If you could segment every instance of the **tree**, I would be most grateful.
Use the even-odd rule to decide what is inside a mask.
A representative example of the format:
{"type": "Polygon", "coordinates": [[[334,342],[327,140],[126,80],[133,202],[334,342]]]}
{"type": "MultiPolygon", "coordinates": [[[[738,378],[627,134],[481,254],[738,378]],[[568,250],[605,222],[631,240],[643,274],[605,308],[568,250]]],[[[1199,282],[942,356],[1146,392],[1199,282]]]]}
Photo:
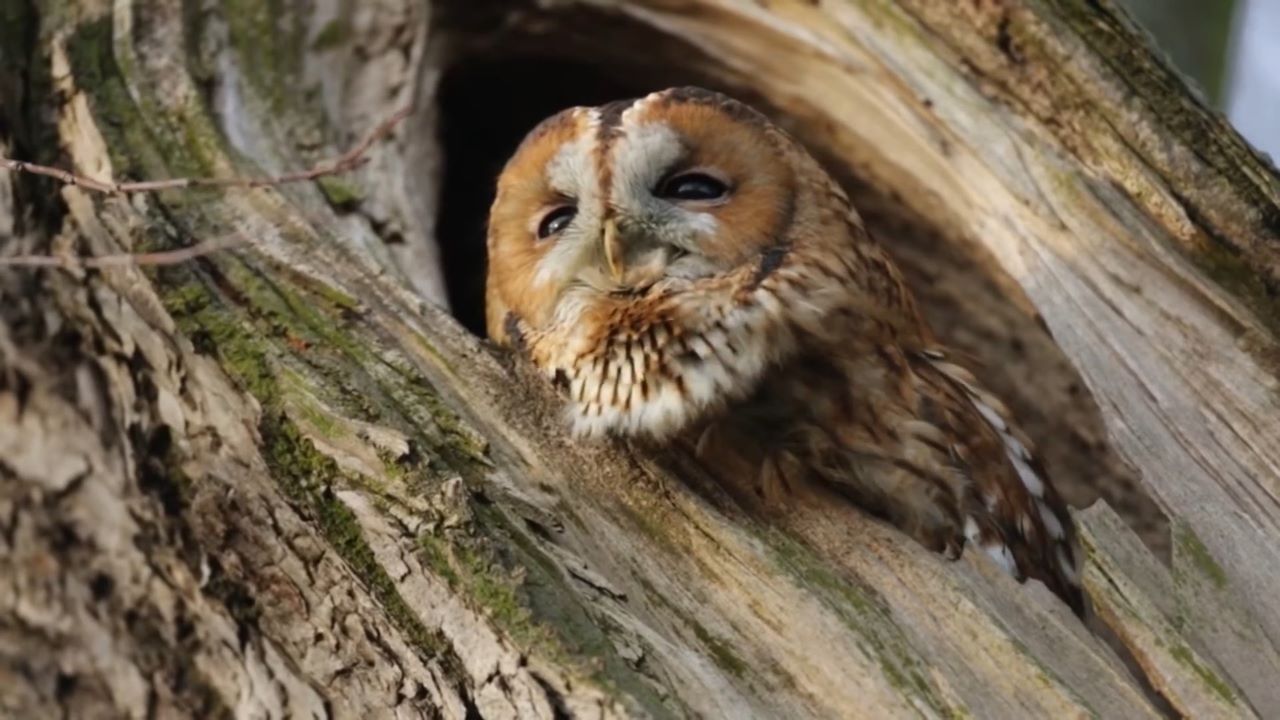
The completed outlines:
{"type": "MultiPolygon", "coordinates": [[[[1280,189],[1275,172],[1194,97],[1109,3],[1083,0],[845,0],[822,3],[598,2],[580,4],[352,3],[6,1],[0,8],[2,154],[105,179],[227,178],[308,168],[408,104],[415,110],[355,173],[285,184],[103,193],[28,174],[0,174],[0,252],[63,256],[58,267],[0,267],[0,708],[14,716],[306,717],[939,716],[1267,716],[1280,708],[1280,458],[1276,334],[1280,321],[1280,189]],[[901,258],[947,338],[987,360],[986,374],[1026,417],[1059,478],[1120,478],[1095,489],[1137,518],[1143,501],[1120,487],[1130,471],[1169,518],[1171,566],[1163,565],[1105,502],[1080,514],[1096,620],[1091,633],[1041,587],[1018,585],[977,559],[948,564],[844,504],[798,507],[777,518],[750,517],[683,460],[641,446],[577,444],[563,436],[551,392],[522,365],[483,344],[437,304],[474,323],[485,186],[520,129],[560,106],[681,82],[721,87],[770,111],[823,157],[901,258]],[[74,258],[217,247],[178,264],[86,263],[74,258]]],[[[1162,534],[1155,523],[1142,533],[1158,550],[1162,534]]]]}

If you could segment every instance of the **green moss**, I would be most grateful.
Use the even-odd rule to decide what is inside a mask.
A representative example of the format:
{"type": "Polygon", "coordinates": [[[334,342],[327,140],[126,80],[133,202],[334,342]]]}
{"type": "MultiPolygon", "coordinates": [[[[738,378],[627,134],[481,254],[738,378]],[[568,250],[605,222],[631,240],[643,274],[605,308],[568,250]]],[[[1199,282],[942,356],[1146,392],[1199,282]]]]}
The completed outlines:
{"type": "Polygon", "coordinates": [[[197,350],[206,353],[217,353],[224,368],[265,406],[274,405],[279,399],[279,394],[266,352],[260,343],[252,341],[246,329],[229,309],[195,278],[180,270],[175,270],[171,273],[161,273],[161,278],[185,276],[173,284],[161,281],[160,286],[162,301],[182,332],[190,339],[197,350]]]}
{"type": "MultiPolygon", "coordinates": [[[[320,400],[327,406],[360,419],[396,427],[417,438],[428,455],[435,456],[467,478],[477,479],[488,465],[486,439],[471,430],[414,370],[397,366],[374,353],[374,344],[360,340],[339,322],[334,322],[334,315],[349,314],[356,302],[344,294],[321,289],[314,281],[304,289],[301,283],[286,284],[284,280],[294,279],[289,272],[264,271],[250,265],[246,259],[224,258],[218,266],[227,281],[234,286],[259,336],[283,342],[284,348],[273,342],[265,352],[303,364],[326,381],[321,386],[338,389],[320,400]],[[423,434],[434,425],[443,435],[423,434]]],[[[194,332],[226,333],[227,328],[214,317],[195,324],[194,332]]],[[[259,385],[250,391],[279,393],[279,388],[259,385]]],[[[233,356],[225,358],[234,364],[240,359],[233,356]]]]}
{"type": "Polygon", "coordinates": [[[311,49],[318,51],[329,50],[345,43],[350,36],[350,26],[341,18],[335,18],[327,23],[314,38],[311,43],[311,49]]]}
{"type": "Polygon", "coordinates": [[[290,398],[289,411],[296,414],[313,431],[319,436],[329,439],[336,439],[343,433],[343,429],[331,413],[312,398],[304,386],[305,381],[295,373],[283,371],[282,382],[293,390],[287,394],[290,398]]]}
{"type": "Polygon", "coordinates": [[[318,178],[316,182],[328,201],[336,208],[342,210],[349,210],[359,205],[363,198],[363,191],[359,187],[348,181],[331,175],[318,178]]]}
{"type": "Polygon", "coordinates": [[[792,539],[776,532],[770,532],[766,538],[775,560],[782,567],[792,572],[803,585],[822,590],[824,595],[833,595],[840,598],[843,605],[861,615],[885,613],[880,600],[869,595],[867,590],[856,587],[824,566],[811,550],[792,539]]]}
{"type": "Polygon", "coordinates": [[[421,558],[425,564],[448,582],[451,588],[461,587],[463,578],[454,568],[451,558],[450,547],[447,542],[430,534],[423,534],[419,539],[419,546],[421,550],[421,558]]]}
{"type": "Polygon", "coordinates": [[[491,504],[472,505],[477,521],[472,534],[455,531],[443,535],[427,534],[420,537],[421,559],[455,589],[458,595],[476,604],[510,640],[525,651],[546,657],[638,702],[650,717],[671,717],[678,698],[661,696],[619,655],[608,633],[621,631],[612,627],[608,617],[589,610],[575,588],[569,587],[561,566],[543,552],[523,528],[512,524],[503,511],[491,504]]]}
{"type": "Polygon", "coordinates": [[[426,628],[400,595],[394,583],[365,541],[359,522],[352,511],[333,494],[333,486],[341,482],[342,476],[332,459],[320,453],[281,413],[265,413],[259,427],[264,441],[264,454],[273,475],[291,500],[307,510],[328,542],[364,583],[411,644],[427,657],[437,656],[446,644],[438,631],[426,628]]]}
{"type": "Polygon", "coordinates": [[[352,512],[333,493],[334,487],[349,483],[332,459],[317,451],[284,412],[285,396],[268,343],[185,268],[172,268],[165,281],[158,283],[164,303],[182,331],[204,352],[216,352],[224,369],[259,401],[263,409],[258,429],[263,442],[263,454],[275,480],[290,499],[315,522],[320,532],[363,582],[414,646],[428,657],[439,653],[443,644],[437,632],[426,628],[397,592],[394,582],[386,573],[363,538],[359,523],[352,512]]]}
{"type": "Polygon", "coordinates": [[[384,477],[387,485],[397,488],[397,492],[406,492],[415,497],[427,494],[431,490],[426,481],[428,474],[426,464],[409,458],[413,455],[412,447],[408,453],[409,457],[398,457],[386,449],[378,446],[375,451],[382,463],[384,477]]]}
{"type": "Polygon", "coordinates": [[[1233,706],[1237,703],[1234,690],[1214,672],[1197,661],[1193,652],[1186,646],[1180,643],[1171,649],[1171,656],[1180,663],[1188,667],[1215,693],[1225,701],[1233,706]]]}
{"type": "Polygon", "coordinates": [[[1151,50],[1146,41],[1123,16],[1104,4],[1089,0],[1049,0],[1048,4],[1073,27],[1082,40],[1094,48],[1115,74],[1130,86],[1172,133],[1197,150],[1222,173],[1240,182],[1240,189],[1258,188],[1241,167],[1229,168],[1227,160],[1246,148],[1216,131],[1214,117],[1201,101],[1185,93],[1182,75],[1160,54],[1151,50]]]}
{"type": "Polygon", "coordinates": [[[569,657],[552,631],[536,621],[519,596],[522,580],[519,575],[508,571],[481,545],[451,544],[431,534],[424,534],[418,539],[424,561],[445,579],[463,597],[477,604],[518,645],[525,651],[535,651],[558,662],[564,663],[569,657]]]}
{"type": "Polygon", "coordinates": [[[415,336],[418,347],[426,353],[440,367],[444,369],[451,375],[457,375],[456,371],[452,365],[443,354],[438,351],[426,338],[419,336],[415,336]]]}
{"type": "Polygon", "coordinates": [[[1225,571],[1215,560],[1191,527],[1183,523],[1176,523],[1173,535],[1174,541],[1178,549],[1183,551],[1184,556],[1192,561],[1205,577],[1209,579],[1219,591],[1225,589],[1228,583],[1228,577],[1225,571]]]}
{"type": "Polygon", "coordinates": [[[359,300],[322,280],[313,276],[294,271],[290,268],[283,268],[280,273],[282,277],[287,277],[290,282],[309,295],[320,301],[326,310],[336,310],[339,316],[357,313],[361,310],[361,304],[359,300]]]}
{"type": "MultiPolygon", "coordinates": [[[[503,630],[510,638],[527,651],[536,651],[563,663],[571,655],[549,627],[537,621],[522,597],[525,593],[524,583],[529,570],[536,570],[544,583],[556,572],[555,566],[539,553],[534,559],[535,567],[523,566],[517,571],[508,570],[483,541],[475,538],[450,542],[431,534],[424,534],[420,539],[424,560],[465,597],[477,603],[503,630]]],[[[495,511],[485,514],[487,520],[506,524],[495,511]]],[[[509,536],[503,540],[515,539],[509,536]]]]}
{"type": "MultiPolygon", "coordinates": [[[[1090,125],[1114,131],[1169,181],[1169,186],[1197,226],[1214,236],[1209,246],[1190,252],[1191,257],[1226,290],[1241,300],[1280,338],[1280,300],[1275,277],[1268,277],[1264,261],[1247,258],[1248,243],[1264,243],[1280,231],[1280,180],[1269,163],[1259,157],[1204,101],[1186,91],[1182,76],[1159,51],[1155,51],[1116,3],[1091,0],[1045,0],[1038,9],[1034,2],[1029,12],[989,12],[984,19],[987,34],[995,34],[1010,62],[992,61],[977,70],[1003,85],[1009,100],[1028,110],[1050,107],[1081,119],[1064,123],[1062,117],[1040,117],[1071,148],[1094,142],[1079,132],[1090,125]],[[1131,92],[1131,101],[1090,103],[1090,91],[1083,90],[1070,73],[1039,72],[1055,66],[1064,28],[1093,49],[1118,83],[1131,92]],[[1165,149],[1153,148],[1148,141],[1129,132],[1134,107],[1141,107],[1159,132],[1147,133],[1143,137],[1162,137],[1161,146],[1182,146],[1196,156],[1182,163],[1165,149]],[[1225,219],[1218,206],[1227,195],[1239,199],[1235,207],[1257,212],[1257,217],[1225,219]],[[1254,236],[1240,241],[1224,235],[1234,230],[1254,236]]],[[[1224,38],[1230,2],[1205,3],[1203,23],[1224,38]]],[[[1280,351],[1267,341],[1248,349],[1280,373],[1280,351]]],[[[945,37],[973,31],[957,25],[935,28],[945,37]]],[[[1150,205],[1150,198],[1134,197],[1136,204],[1150,205]]],[[[969,58],[982,63],[983,55],[972,52],[969,58]]],[[[1125,192],[1140,192],[1140,188],[1129,186],[1125,192]]]]}
{"type": "MultiPolygon", "coordinates": [[[[1214,692],[1233,706],[1236,702],[1235,691],[1211,670],[1198,662],[1193,652],[1177,638],[1171,638],[1175,643],[1171,648],[1163,637],[1156,635],[1155,640],[1160,646],[1168,649],[1170,656],[1193,671],[1214,692]]],[[[1213,579],[1220,588],[1225,584],[1226,578],[1220,567],[1214,562],[1200,541],[1188,527],[1179,524],[1175,532],[1176,542],[1187,551],[1187,555],[1213,579]]],[[[1110,589],[1110,595],[1116,602],[1116,609],[1123,611],[1139,624],[1148,624],[1150,619],[1142,616],[1134,606],[1132,601],[1110,573],[1106,563],[1090,562],[1110,589]]],[[[1186,629],[1187,620],[1184,615],[1178,614],[1169,619],[1173,629],[1181,633],[1186,629]]],[[[1091,542],[1085,541],[1087,553],[1092,557],[1096,551],[1091,542]]]]}
{"type": "MultiPolygon", "coordinates": [[[[677,617],[692,630],[695,636],[710,652],[715,664],[733,676],[739,678],[745,678],[752,669],[750,665],[742,660],[732,649],[731,645],[712,633],[695,617],[670,601],[665,594],[657,590],[644,576],[637,574],[633,577],[641,586],[650,601],[664,608],[669,613],[677,617]]],[[[776,676],[785,684],[794,685],[794,679],[781,670],[776,676]]]]}
{"type": "MultiPolygon", "coordinates": [[[[131,56],[128,52],[117,53],[110,16],[77,26],[66,46],[76,85],[87,93],[94,112],[99,119],[97,126],[104,135],[118,179],[127,176],[150,179],[181,176],[207,176],[214,173],[216,159],[221,157],[221,138],[212,122],[198,104],[175,109],[162,107],[144,92],[135,97],[128,89],[125,79],[137,71],[130,66],[131,56]]],[[[168,202],[177,206],[196,205],[217,194],[217,190],[189,188],[164,194],[168,202]]]]}
{"type": "Polygon", "coordinates": [[[415,369],[403,367],[374,352],[372,344],[356,338],[349,329],[334,321],[334,316],[352,313],[358,306],[357,301],[324,285],[296,278],[288,271],[266,273],[244,265],[226,264],[224,268],[252,306],[265,332],[279,334],[284,330],[290,337],[306,342],[308,349],[298,355],[334,385],[344,390],[333,402],[347,402],[371,399],[365,407],[348,408],[364,419],[398,426],[412,434],[419,434],[427,452],[440,458],[466,478],[478,479],[489,465],[487,440],[467,426],[415,369]],[[443,438],[420,435],[423,424],[417,420],[425,412],[430,424],[442,430],[443,438]],[[276,279],[277,274],[294,282],[288,284],[276,279]]]}
{"type": "MultiPolygon", "coordinates": [[[[1129,86],[1136,98],[1147,106],[1152,117],[1158,119],[1167,134],[1195,152],[1199,161],[1209,166],[1218,177],[1214,182],[1222,182],[1241,195],[1244,203],[1265,213],[1261,231],[1265,236],[1280,228],[1280,210],[1273,199],[1280,194],[1280,181],[1275,174],[1236,133],[1224,131],[1220,117],[1195,96],[1185,92],[1182,77],[1163,56],[1148,49],[1143,38],[1135,33],[1128,21],[1107,4],[1089,0],[1049,0],[1048,5],[1073,28],[1086,43],[1094,48],[1116,76],[1129,86]]],[[[1187,201],[1188,209],[1194,214],[1204,215],[1207,208],[1199,208],[1187,201]]],[[[1125,118],[1113,117],[1110,122],[1117,127],[1126,127],[1125,118]]],[[[1209,22],[1226,22],[1220,13],[1210,13],[1209,22]]],[[[1121,107],[1110,108],[1105,103],[1097,109],[1121,111],[1121,107]]]]}
{"type": "Polygon", "coordinates": [[[801,585],[813,591],[855,635],[866,642],[865,648],[878,661],[886,679],[905,696],[913,696],[945,717],[961,717],[965,715],[964,709],[951,707],[940,697],[930,681],[906,637],[898,627],[881,599],[870,589],[859,586],[839,576],[821,562],[808,548],[777,532],[770,531],[763,536],[778,565],[791,572],[801,585]]]}
{"type": "Polygon", "coordinates": [[[95,113],[103,121],[98,124],[106,140],[113,164],[118,175],[135,174],[144,169],[164,166],[134,103],[121,79],[113,51],[113,29],[109,16],[79,25],[66,45],[69,61],[77,86],[85,89],[95,113]]]}
{"type": "Polygon", "coordinates": [[[487,440],[475,432],[461,420],[455,412],[424,382],[418,382],[410,385],[407,391],[410,396],[428,410],[437,424],[450,438],[451,442],[444,446],[437,448],[450,462],[461,469],[476,471],[480,468],[491,466],[487,458],[488,448],[487,440]]]}
{"type": "Polygon", "coordinates": [[[313,12],[312,5],[284,0],[222,0],[222,16],[227,21],[230,43],[237,58],[237,65],[244,78],[244,87],[251,91],[244,97],[249,104],[266,108],[269,112],[259,114],[259,120],[277,136],[290,138],[301,147],[311,150],[331,131],[315,85],[301,85],[304,55],[310,51],[306,36],[307,13],[313,12]]]}
{"type": "MultiPolygon", "coordinates": [[[[209,314],[191,330],[216,346],[219,336],[238,331],[230,323],[250,323],[270,337],[299,341],[309,349],[292,353],[344,390],[339,398],[350,406],[370,397],[391,397],[400,418],[379,418],[378,403],[340,408],[366,420],[384,420],[392,425],[411,426],[424,410],[445,433],[445,437],[430,439],[426,449],[473,475],[487,464],[484,439],[469,430],[414,371],[391,367],[402,379],[380,377],[376,371],[386,361],[370,352],[369,343],[356,340],[333,317],[347,317],[359,309],[358,301],[332,288],[301,277],[286,267],[258,268],[247,259],[226,260],[222,254],[214,262],[219,279],[239,295],[234,302],[250,310],[247,316],[222,310],[209,314]],[[362,370],[353,376],[350,371],[353,366],[362,370]]],[[[112,27],[107,19],[81,25],[68,46],[77,83],[89,90],[95,113],[99,114],[117,168],[123,173],[154,178],[169,176],[171,164],[180,174],[203,174],[221,158],[219,139],[208,118],[196,107],[177,116],[150,108],[144,93],[139,107],[125,88],[112,46],[112,27]]],[[[205,218],[200,194],[187,190],[163,195],[172,220],[187,225],[190,236],[220,235],[225,231],[216,220],[205,218]]],[[[240,357],[238,351],[226,351],[222,358],[237,368],[255,394],[276,392],[269,382],[261,382],[261,358],[240,357]]],[[[238,22],[253,25],[259,3],[254,4],[238,22]]],[[[261,346],[258,351],[276,356],[286,354],[274,346],[261,346]]],[[[183,303],[180,291],[173,301],[183,303]]]]}
{"type": "Polygon", "coordinates": [[[742,661],[732,650],[731,646],[705,629],[702,625],[694,621],[691,626],[699,641],[710,650],[713,659],[717,665],[735,677],[741,678],[745,676],[750,668],[748,664],[742,661]]]}
{"type": "MultiPolygon", "coordinates": [[[[346,317],[359,308],[357,300],[321,284],[303,282],[297,272],[261,265],[264,261],[253,253],[226,253],[202,258],[199,262],[153,270],[157,290],[176,324],[199,352],[215,355],[226,372],[262,406],[259,429],[263,451],[274,480],[358,576],[406,637],[426,657],[446,651],[438,633],[425,627],[405,602],[363,537],[357,518],[334,494],[335,489],[352,483],[330,458],[317,451],[288,414],[294,411],[320,435],[341,431],[326,409],[333,400],[337,411],[398,426],[412,433],[411,412],[427,406],[443,426],[456,426],[458,435],[433,440],[451,464],[481,452],[427,383],[413,384],[393,373],[381,372],[384,362],[334,318],[346,317]],[[335,397],[316,397],[316,392],[336,387],[335,397]],[[314,371],[326,381],[306,387],[314,371]],[[429,394],[436,403],[423,402],[429,394]]],[[[120,175],[153,179],[181,175],[208,175],[226,160],[220,137],[202,106],[162,108],[148,94],[142,81],[136,98],[125,81],[135,71],[126,52],[116,53],[110,17],[78,26],[67,45],[76,84],[85,90],[120,175]]],[[[184,190],[161,194],[147,242],[160,246],[223,233],[215,208],[204,205],[204,200],[221,192],[184,190]]],[[[266,3],[228,1],[226,17],[242,32],[275,16],[279,0],[266,3]]],[[[265,54],[265,61],[285,51],[270,33],[257,46],[241,45],[240,52],[265,54]]],[[[480,586],[487,601],[499,608],[512,604],[500,583],[480,586]]],[[[252,601],[238,605],[244,613],[254,613],[252,601]]]]}
{"type": "Polygon", "coordinates": [[[679,557],[685,555],[685,549],[671,534],[678,531],[671,525],[665,522],[661,513],[643,511],[624,504],[617,507],[635,526],[656,542],[661,549],[673,556],[679,557]]]}
{"type": "Polygon", "coordinates": [[[333,322],[333,315],[351,311],[345,297],[326,309],[324,302],[335,298],[304,291],[298,284],[286,285],[268,274],[233,265],[229,269],[238,288],[250,302],[262,333],[281,335],[306,343],[306,349],[292,353],[326,380],[326,385],[340,390],[323,399],[325,404],[364,420],[397,427],[416,439],[428,456],[435,457],[469,480],[479,480],[488,465],[486,440],[469,428],[414,369],[402,367],[374,353],[372,343],[361,341],[339,323],[333,322]],[[427,432],[435,427],[440,433],[427,432]]]}
{"type": "MultiPolygon", "coordinates": [[[[361,309],[358,301],[286,267],[277,267],[252,251],[217,253],[193,263],[150,270],[166,308],[199,352],[215,356],[234,381],[257,399],[262,409],[258,430],[270,472],[292,504],[320,531],[421,654],[449,659],[449,649],[438,633],[424,626],[406,603],[364,539],[358,520],[334,492],[356,482],[311,443],[298,423],[320,436],[344,432],[335,415],[375,422],[405,432],[424,459],[410,468],[384,457],[388,467],[420,484],[432,482],[426,468],[437,466],[477,483],[487,471],[487,441],[460,419],[416,369],[379,352],[378,338],[361,335],[377,331],[344,324],[361,309]]],[[[555,657],[571,658],[603,686],[620,689],[658,718],[672,714],[665,700],[615,653],[610,639],[556,564],[537,547],[524,528],[510,525],[499,510],[490,506],[481,526],[486,535],[460,547],[424,541],[422,558],[449,582],[466,588],[458,594],[473,599],[516,644],[555,657]]],[[[145,96],[135,102],[121,77],[131,70],[115,65],[109,21],[87,24],[69,44],[76,74],[102,124],[119,171],[137,177],[208,174],[203,167],[227,162],[205,116],[160,113],[145,96]]],[[[224,232],[217,206],[201,204],[205,195],[186,191],[159,196],[157,223],[148,241],[162,247],[224,232]]],[[[225,3],[239,52],[272,54],[274,50],[249,48],[244,41],[271,14],[240,0],[225,3]]],[[[255,605],[248,601],[240,609],[252,614],[255,605]]],[[[308,238],[286,239],[301,245],[308,238]]]]}
{"type": "Polygon", "coordinates": [[[273,111],[281,112],[289,105],[288,96],[296,82],[299,58],[289,56],[295,44],[284,27],[281,0],[222,0],[223,16],[227,21],[230,39],[239,59],[238,66],[245,70],[248,81],[257,92],[265,98],[273,111]]]}

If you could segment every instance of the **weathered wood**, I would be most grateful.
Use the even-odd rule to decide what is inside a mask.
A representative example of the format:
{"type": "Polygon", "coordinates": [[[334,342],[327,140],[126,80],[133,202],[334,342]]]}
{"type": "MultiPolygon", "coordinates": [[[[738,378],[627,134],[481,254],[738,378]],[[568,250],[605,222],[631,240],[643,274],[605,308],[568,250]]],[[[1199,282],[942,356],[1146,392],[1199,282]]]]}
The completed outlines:
{"type": "MultiPolygon", "coordinates": [[[[1280,269],[1275,233],[1280,180],[1140,45],[1107,3],[1037,0],[974,3],[868,0],[820,3],[614,2],[542,7],[380,3],[83,2],[8,7],[32,26],[19,83],[0,82],[9,154],[25,149],[89,175],[132,179],[305,167],[411,100],[417,112],[358,174],[302,186],[106,197],[27,178],[0,177],[0,253],[53,249],[95,253],[181,245],[238,231],[253,244],[167,269],[0,270],[0,603],[0,714],[85,716],[708,717],[1158,717],[1168,708],[1193,716],[1268,717],[1280,711],[1271,672],[1280,666],[1280,442],[1274,288],[1280,269]],[[1092,391],[1112,440],[1174,523],[1173,568],[1169,572],[1103,507],[1083,514],[1091,595],[1130,667],[1038,585],[1019,586],[978,558],[948,564],[841,502],[814,502],[756,518],[678,458],[621,444],[585,445],[565,439],[550,391],[524,367],[492,352],[429,301],[445,297],[434,231],[441,158],[433,102],[448,51],[477,52],[471,12],[506,21],[491,43],[583,56],[617,69],[637,66],[621,40],[643,33],[670,41],[643,59],[651,79],[705,81],[758,99],[887,211],[972,254],[1028,323],[1034,307],[1092,391]]],[[[1040,389],[1022,381],[1016,402],[1033,406],[1040,389]]]]}
{"type": "Polygon", "coordinates": [[[1096,614],[1119,635],[1143,670],[1146,678],[1185,718],[1257,716],[1257,709],[1280,708],[1280,689],[1274,682],[1280,675],[1280,656],[1237,598],[1215,586],[1221,581],[1210,567],[1182,568],[1175,580],[1166,567],[1157,563],[1109,508],[1098,505],[1079,516],[1088,562],[1085,578],[1096,614]]]}

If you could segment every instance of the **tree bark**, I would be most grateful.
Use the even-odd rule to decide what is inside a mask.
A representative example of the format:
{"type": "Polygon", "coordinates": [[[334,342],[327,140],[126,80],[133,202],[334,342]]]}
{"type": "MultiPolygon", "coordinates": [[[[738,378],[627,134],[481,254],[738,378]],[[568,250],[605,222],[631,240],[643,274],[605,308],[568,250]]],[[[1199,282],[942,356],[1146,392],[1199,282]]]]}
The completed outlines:
{"type": "Polygon", "coordinates": [[[1280,179],[1220,118],[1202,105],[1109,3],[1086,0],[733,2],[710,0],[516,4],[225,0],[5,0],[0,6],[0,154],[114,179],[252,175],[299,169],[335,152],[406,103],[415,112],[356,174],[285,186],[107,195],[28,176],[0,175],[0,255],[138,253],[238,235],[248,244],[170,267],[0,267],[0,714],[15,717],[1155,717],[1272,717],[1280,708],[1280,351],[1280,179]],[[950,564],[841,502],[805,505],[768,518],[750,516],[681,457],[622,443],[584,444],[565,438],[552,392],[521,363],[490,348],[453,319],[474,312],[475,229],[442,217],[481,204],[450,178],[491,178],[505,150],[482,135],[487,123],[522,122],[554,99],[696,81],[757,102],[808,144],[850,189],[873,229],[895,250],[945,338],[984,361],[984,378],[1009,398],[1077,503],[1105,498],[1078,516],[1087,552],[1085,579],[1097,617],[1087,628],[1038,584],[1019,585],[971,554],[950,564]],[[1171,536],[1146,508],[1148,494],[1168,519],[1171,536]]]}

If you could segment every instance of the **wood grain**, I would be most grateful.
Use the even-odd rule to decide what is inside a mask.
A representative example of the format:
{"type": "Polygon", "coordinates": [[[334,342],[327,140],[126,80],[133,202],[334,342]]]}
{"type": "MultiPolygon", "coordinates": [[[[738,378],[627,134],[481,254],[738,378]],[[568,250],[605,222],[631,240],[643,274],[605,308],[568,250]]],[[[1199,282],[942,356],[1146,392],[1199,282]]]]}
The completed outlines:
{"type": "MultiPolygon", "coordinates": [[[[70,170],[112,180],[286,172],[326,156],[411,99],[418,113],[345,184],[163,193],[130,200],[62,188],[55,224],[33,223],[35,184],[0,181],[3,253],[68,250],[106,254],[183,244],[235,230],[253,243],[171,268],[0,268],[0,568],[0,591],[0,711],[22,717],[103,710],[117,716],[646,717],[1270,717],[1280,711],[1274,680],[1280,664],[1280,419],[1269,279],[1275,275],[1276,176],[1166,73],[1106,3],[1036,0],[953,4],[884,0],[748,3],[599,0],[590,11],[643,26],[700,51],[698,73],[762,97],[820,150],[923,224],[978,246],[1017,284],[1094,394],[1111,439],[1173,522],[1173,567],[1164,568],[1104,506],[1082,513],[1092,602],[1117,643],[1109,646],[1036,584],[1019,585],[974,556],[949,564],[845,505],[816,499],[761,517],[667,453],[615,443],[587,445],[566,439],[552,391],[526,367],[492,351],[426,299],[444,297],[431,227],[440,158],[431,103],[449,36],[469,19],[455,7],[391,1],[373,7],[318,3],[195,10],[177,0],[69,3],[31,35],[48,70],[53,137],[70,170]]],[[[555,32],[557,16],[581,7],[503,9],[507,23],[555,32]]]]}

